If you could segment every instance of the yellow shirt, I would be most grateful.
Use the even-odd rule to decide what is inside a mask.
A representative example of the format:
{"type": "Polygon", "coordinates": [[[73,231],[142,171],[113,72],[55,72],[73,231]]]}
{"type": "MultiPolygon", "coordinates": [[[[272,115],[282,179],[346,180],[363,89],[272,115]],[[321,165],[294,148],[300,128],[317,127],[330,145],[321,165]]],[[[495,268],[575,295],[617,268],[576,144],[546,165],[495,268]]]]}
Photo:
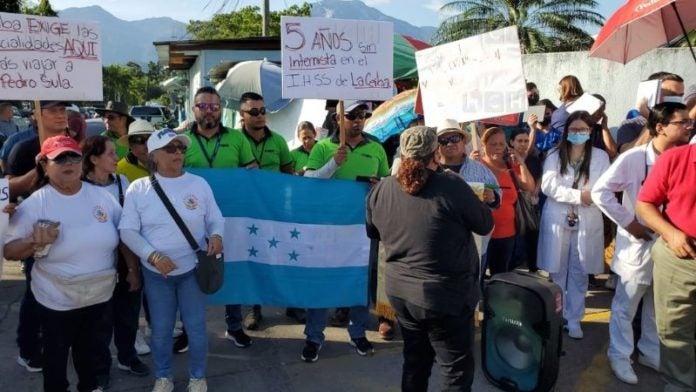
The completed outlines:
{"type": "Polygon", "coordinates": [[[127,156],[119,160],[117,164],[117,168],[116,173],[121,174],[127,177],[130,184],[137,179],[148,176],[149,172],[146,168],[140,165],[136,158],[128,154],[127,156]],[[130,157],[135,163],[131,162],[130,157]]]}

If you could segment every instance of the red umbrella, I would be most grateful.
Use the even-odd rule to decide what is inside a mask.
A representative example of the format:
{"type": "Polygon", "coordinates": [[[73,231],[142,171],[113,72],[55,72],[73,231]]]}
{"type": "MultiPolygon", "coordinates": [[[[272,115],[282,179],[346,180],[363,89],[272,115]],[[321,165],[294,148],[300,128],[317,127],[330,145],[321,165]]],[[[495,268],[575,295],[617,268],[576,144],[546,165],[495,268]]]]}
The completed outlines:
{"type": "MultiPolygon", "coordinates": [[[[619,62],[624,64],[652,49],[666,44],[675,39],[686,35],[688,30],[696,29],[696,5],[693,0],[629,0],[610,17],[598,35],[588,55],[619,62]]],[[[695,61],[696,55],[690,43],[688,43],[695,61]]]]}

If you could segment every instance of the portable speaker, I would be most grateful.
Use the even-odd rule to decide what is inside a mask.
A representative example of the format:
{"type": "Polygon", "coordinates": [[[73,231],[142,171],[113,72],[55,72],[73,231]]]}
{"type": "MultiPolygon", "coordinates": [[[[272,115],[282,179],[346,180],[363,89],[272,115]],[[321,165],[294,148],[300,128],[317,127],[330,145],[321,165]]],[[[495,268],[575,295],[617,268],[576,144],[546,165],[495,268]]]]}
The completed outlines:
{"type": "Polygon", "coordinates": [[[508,272],[494,275],[483,290],[484,318],[482,324],[482,367],[488,380],[497,387],[506,391],[549,391],[555,384],[558,374],[562,337],[562,293],[560,287],[541,276],[520,272],[508,272]]]}

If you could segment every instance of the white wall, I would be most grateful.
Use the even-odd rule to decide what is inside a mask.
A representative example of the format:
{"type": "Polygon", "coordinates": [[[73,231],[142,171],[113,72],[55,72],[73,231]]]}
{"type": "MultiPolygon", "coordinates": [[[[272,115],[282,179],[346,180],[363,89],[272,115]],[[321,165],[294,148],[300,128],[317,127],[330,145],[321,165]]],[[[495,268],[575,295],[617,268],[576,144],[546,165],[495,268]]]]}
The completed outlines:
{"type": "Polygon", "coordinates": [[[654,72],[663,71],[675,73],[684,78],[686,87],[696,83],[696,64],[690,53],[688,48],[667,48],[654,50],[639,57],[625,65],[607,60],[588,57],[588,52],[573,52],[527,55],[523,56],[523,64],[527,81],[535,82],[539,89],[541,98],[548,98],[558,105],[558,83],[564,75],[575,75],[580,81],[585,91],[591,93],[598,93],[606,98],[609,126],[613,128],[618,127],[626,114],[635,105],[638,84],[654,72]]]}

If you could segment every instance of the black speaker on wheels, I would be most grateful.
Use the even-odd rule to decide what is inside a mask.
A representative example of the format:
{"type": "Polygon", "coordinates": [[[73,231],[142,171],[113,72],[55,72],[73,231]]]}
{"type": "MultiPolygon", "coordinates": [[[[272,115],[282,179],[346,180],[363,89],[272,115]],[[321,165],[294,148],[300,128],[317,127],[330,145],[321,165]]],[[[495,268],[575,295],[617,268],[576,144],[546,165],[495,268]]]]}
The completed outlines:
{"type": "Polygon", "coordinates": [[[483,304],[484,318],[482,322],[482,366],[484,373],[490,382],[502,390],[519,392],[551,390],[557,381],[562,338],[562,293],[559,286],[538,275],[521,272],[508,272],[494,275],[485,287],[483,293],[483,304]]]}

